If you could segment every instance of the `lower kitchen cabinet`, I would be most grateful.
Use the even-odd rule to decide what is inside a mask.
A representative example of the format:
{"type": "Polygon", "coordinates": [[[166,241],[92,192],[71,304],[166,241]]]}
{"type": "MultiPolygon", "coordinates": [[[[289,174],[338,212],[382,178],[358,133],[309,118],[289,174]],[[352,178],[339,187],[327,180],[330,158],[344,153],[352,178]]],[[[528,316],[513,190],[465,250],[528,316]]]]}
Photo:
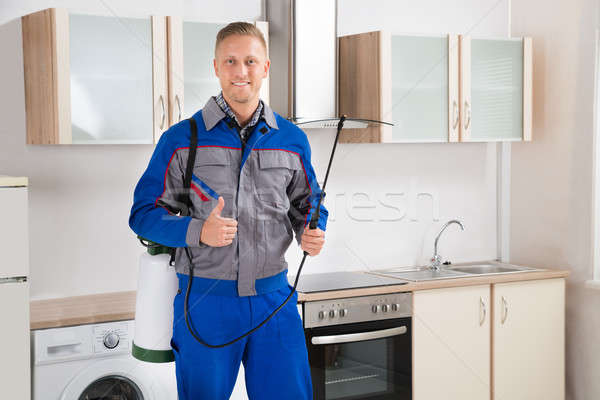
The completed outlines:
{"type": "Polygon", "coordinates": [[[493,333],[493,391],[495,399],[528,400],[534,399],[555,400],[564,400],[565,394],[565,279],[553,279],[495,284],[492,287],[494,302],[493,333]]]}
{"type": "Polygon", "coordinates": [[[448,400],[490,399],[490,285],[471,286],[414,291],[413,296],[413,400],[443,399],[448,400]]]}
{"type": "Polygon", "coordinates": [[[483,400],[529,400],[533,399],[564,400],[565,396],[565,278],[558,278],[425,290],[413,292],[413,400],[441,399],[450,400],[478,399],[483,400]]]}

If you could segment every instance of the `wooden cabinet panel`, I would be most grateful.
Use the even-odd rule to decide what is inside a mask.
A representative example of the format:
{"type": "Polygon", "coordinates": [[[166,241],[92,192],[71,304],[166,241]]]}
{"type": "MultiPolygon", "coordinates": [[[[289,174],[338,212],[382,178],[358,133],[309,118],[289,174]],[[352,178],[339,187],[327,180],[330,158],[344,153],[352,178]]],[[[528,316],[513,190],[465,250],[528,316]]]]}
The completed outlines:
{"type": "MultiPolygon", "coordinates": [[[[384,33],[378,31],[346,36],[339,38],[339,111],[340,115],[346,114],[348,117],[383,120],[385,104],[382,94],[384,88],[389,87],[391,82],[384,82],[384,76],[389,76],[389,73],[383,73],[382,68],[390,68],[389,64],[382,63],[382,45],[384,33]]],[[[342,143],[377,143],[382,142],[386,132],[384,126],[377,126],[361,129],[343,129],[338,140],[342,143]]]]}

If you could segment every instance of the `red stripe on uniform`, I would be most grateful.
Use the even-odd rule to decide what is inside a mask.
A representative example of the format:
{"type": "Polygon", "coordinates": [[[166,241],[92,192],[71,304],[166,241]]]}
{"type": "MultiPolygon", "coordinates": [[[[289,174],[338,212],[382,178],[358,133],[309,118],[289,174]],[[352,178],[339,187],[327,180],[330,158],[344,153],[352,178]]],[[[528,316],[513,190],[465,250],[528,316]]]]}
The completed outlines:
{"type": "MultiPolygon", "coordinates": [[[[175,149],[167,165],[164,176],[163,185],[163,191],[155,200],[154,205],[156,208],[158,199],[162,197],[166,189],[166,179],[169,167],[171,162],[177,151],[181,150],[182,149],[189,149],[189,146],[185,147],[180,147],[175,149]]],[[[237,150],[241,150],[241,148],[223,146],[211,145],[202,145],[196,147],[211,147],[224,148],[237,150]]]]}
{"type": "Polygon", "coordinates": [[[191,183],[191,187],[200,197],[202,201],[209,201],[209,200],[194,183],[191,183]]]}

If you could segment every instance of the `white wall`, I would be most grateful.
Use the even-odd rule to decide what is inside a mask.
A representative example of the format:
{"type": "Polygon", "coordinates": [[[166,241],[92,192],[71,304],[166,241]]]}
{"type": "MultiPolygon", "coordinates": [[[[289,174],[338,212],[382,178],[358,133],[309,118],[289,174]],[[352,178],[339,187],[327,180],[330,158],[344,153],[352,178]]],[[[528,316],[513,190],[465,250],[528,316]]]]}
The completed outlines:
{"type": "Polygon", "coordinates": [[[512,34],[533,36],[533,143],[513,143],[512,158],[511,262],[549,268],[569,269],[572,273],[567,280],[566,299],[566,343],[567,399],[594,399],[600,397],[600,381],[597,374],[600,369],[600,344],[597,339],[600,326],[600,290],[583,287],[585,280],[592,279],[592,167],[595,30],[599,27],[598,14],[598,2],[593,0],[577,0],[569,2],[554,2],[550,8],[547,2],[538,0],[527,0],[512,3],[512,34]]]}
{"type": "MultiPolygon", "coordinates": [[[[23,14],[54,5],[63,6],[73,10],[117,15],[170,14],[208,20],[239,19],[257,19],[265,12],[260,1],[246,2],[236,1],[237,14],[228,16],[225,11],[209,2],[127,2],[47,2],[39,1],[9,3],[0,21],[9,21],[0,27],[0,47],[4,54],[14,55],[0,60],[0,107],[5,117],[0,132],[0,173],[30,176],[31,296],[36,299],[135,289],[138,257],[142,250],[127,224],[134,186],[146,166],[153,149],[151,145],[53,146],[25,146],[25,122],[20,21],[14,19],[23,14]]],[[[453,262],[496,258],[496,144],[345,144],[339,146],[328,186],[326,205],[332,213],[323,254],[307,261],[303,273],[356,269],[370,269],[426,263],[433,253],[433,238],[443,223],[450,218],[459,218],[466,224],[464,233],[452,226],[440,242],[440,254],[453,262]],[[351,201],[356,192],[366,193],[351,201]]],[[[403,30],[424,33],[477,32],[481,35],[506,36],[508,21],[508,1],[467,1],[451,7],[439,0],[422,2],[418,7],[409,2],[383,2],[368,13],[359,1],[340,0],[338,33],[404,26],[403,30]]],[[[330,130],[310,130],[309,135],[313,151],[313,163],[320,179],[324,176],[333,136],[330,130]]],[[[293,244],[287,253],[291,273],[296,270],[302,252],[293,244]]],[[[236,9],[228,2],[226,12],[236,9]]]]}

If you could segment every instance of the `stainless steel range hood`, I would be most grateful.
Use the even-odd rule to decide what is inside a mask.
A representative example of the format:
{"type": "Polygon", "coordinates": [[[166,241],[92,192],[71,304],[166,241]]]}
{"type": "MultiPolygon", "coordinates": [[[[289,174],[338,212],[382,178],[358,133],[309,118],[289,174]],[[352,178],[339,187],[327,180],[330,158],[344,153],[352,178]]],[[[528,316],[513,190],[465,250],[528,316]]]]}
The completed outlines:
{"type": "Polygon", "coordinates": [[[338,117],[336,110],[337,88],[337,0],[292,0],[292,28],[291,35],[292,39],[291,76],[291,105],[290,116],[292,120],[297,121],[318,120],[338,117]]]}
{"type": "MultiPolygon", "coordinates": [[[[337,0],[266,0],[266,11],[270,29],[270,50],[272,65],[270,74],[271,106],[279,113],[296,122],[331,119],[337,117],[337,0]]],[[[323,121],[319,123],[303,125],[302,128],[336,128],[337,121],[323,121]]],[[[344,128],[353,128],[360,127],[348,124],[344,128]]]]}

